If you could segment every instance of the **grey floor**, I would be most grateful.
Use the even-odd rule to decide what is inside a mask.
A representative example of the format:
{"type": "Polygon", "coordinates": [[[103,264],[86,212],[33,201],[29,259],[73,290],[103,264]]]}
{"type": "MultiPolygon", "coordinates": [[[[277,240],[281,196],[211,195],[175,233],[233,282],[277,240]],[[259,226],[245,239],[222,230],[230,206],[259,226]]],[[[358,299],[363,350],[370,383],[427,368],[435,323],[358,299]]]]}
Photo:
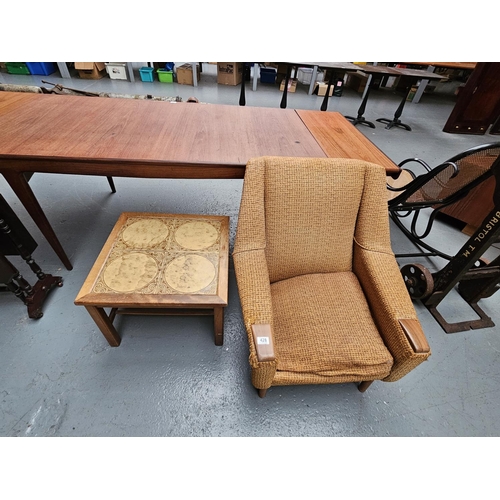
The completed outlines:
{"type": "MultiPolygon", "coordinates": [[[[222,347],[214,346],[210,317],[119,317],[116,322],[123,339],[120,347],[111,349],[84,308],[74,306],[75,297],[116,220],[122,211],[139,211],[230,215],[232,250],[243,181],[115,179],[117,194],[111,194],[105,178],[36,174],[30,183],[75,267],[71,272],[64,268],[5,181],[0,178],[0,190],[38,242],[34,257],[46,272],[64,277],[64,287],[54,290],[45,305],[41,320],[29,320],[22,302],[9,293],[0,293],[1,328],[0,337],[0,435],[5,436],[394,436],[498,436],[500,432],[500,315],[497,295],[480,302],[498,327],[447,335],[420,303],[414,303],[433,352],[430,359],[396,383],[375,382],[365,394],[359,393],[354,384],[270,388],[265,399],[260,399],[250,382],[248,352],[232,262],[229,275],[229,302],[225,318],[225,341],[222,347]]],[[[498,140],[498,136],[450,135],[441,131],[455,103],[454,83],[440,84],[432,94],[425,94],[419,104],[407,103],[402,117],[414,130],[357,127],[395,162],[418,155],[433,166],[468,147],[498,140]]],[[[215,67],[204,63],[200,86],[103,80],[60,79],[58,73],[47,77],[0,74],[0,83],[39,85],[42,79],[80,89],[183,97],[195,96],[202,102],[238,105],[239,88],[216,85],[215,67]]],[[[365,115],[367,119],[392,116],[401,98],[388,88],[372,92],[365,115]]],[[[257,91],[247,90],[247,106],[278,107],[282,95],[275,86],[259,84],[257,91]]],[[[435,230],[435,242],[455,253],[468,238],[456,228],[439,222],[435,230]]],[[[329,110],[355,115],[362,96],[347,88],[343,96],[330,99],[329,110]]],[[[452,292],[441,308],[444,315],[453,320],[474,318],[467,305],[452,292]]],[[[290,108],[319,109],[323,98],[307,95],[307,86],[300,85],[287,101],[290,108]]],[[[395,253],[412,247],[394,227],[392,237],[395,253]]],[[[432,271],[442,268],[445,261],[437,259],[425,263],[432,271]]],[[[23,274],[31,278],[30,271],[20,259],[12,258],[23,274]]],[[[498,248],[492,247],[486,256],[497,256],[498,248]]]]}

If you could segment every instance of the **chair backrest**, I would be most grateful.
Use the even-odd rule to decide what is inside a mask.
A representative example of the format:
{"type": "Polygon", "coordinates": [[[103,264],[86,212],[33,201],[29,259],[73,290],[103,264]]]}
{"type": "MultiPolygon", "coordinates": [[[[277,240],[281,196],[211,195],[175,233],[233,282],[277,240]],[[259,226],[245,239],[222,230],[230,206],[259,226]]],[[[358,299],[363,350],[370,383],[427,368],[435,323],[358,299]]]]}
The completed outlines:
{"type": "Polygon", "coordinates": [[[352,270],[352,262],[354,238],[366,245],[390,247],[389,227],[385,194],[385,171],[383,167],[360,160],[336,159],[265,157],[249,161],[247,172],[257,168],[261,184],[260,195],[265,221],[265,253],[271,282],[305,274],[347,271],[352,270]]]}
{"type": "Polygon", "coordinates": [[[435,201],[440,200],[445,204],[460,198],[466,194],[471,188],[479,183],[491,173],[491,168],[494,162],[500,155],[500,143],[491,143],[472,148],[449,159],[447,163],[454,163],[458,168],[458,174],[454,175],[457,170],[451,165],[449,165],[435,175],[425,174],[428,179],[422,186],[404,201],[408,204],[425,201],[435,201]]]}

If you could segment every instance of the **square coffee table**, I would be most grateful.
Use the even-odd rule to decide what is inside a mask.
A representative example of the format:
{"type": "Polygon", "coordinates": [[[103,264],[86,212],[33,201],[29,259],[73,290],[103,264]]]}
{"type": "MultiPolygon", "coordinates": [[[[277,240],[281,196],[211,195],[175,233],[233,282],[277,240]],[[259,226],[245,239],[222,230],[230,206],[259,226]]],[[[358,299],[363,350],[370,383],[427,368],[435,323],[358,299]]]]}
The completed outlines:
{"type": "Polygon", "coordinates": [[[112,324],[116,314],[173,314],[177,315],[204,314],[214,315],[215,345],[223,345],[224,309],[227,305],[228,286],[229,216],[188,215],[126,212],[120,216],[75,300],[75,305],[84,305],[110,345],[116,347],[122,339],[112,324]],[[109,316],[103,308],[111,308],[109,316]]]}

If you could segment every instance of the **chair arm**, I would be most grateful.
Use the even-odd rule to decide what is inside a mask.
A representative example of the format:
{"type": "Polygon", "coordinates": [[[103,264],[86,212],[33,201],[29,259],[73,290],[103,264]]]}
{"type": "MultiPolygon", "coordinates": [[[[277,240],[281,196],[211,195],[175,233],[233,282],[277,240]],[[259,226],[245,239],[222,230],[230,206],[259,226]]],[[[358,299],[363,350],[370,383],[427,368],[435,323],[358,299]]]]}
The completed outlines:
{"type": "Polygon", "coordinates": [[[260,362],[275,361],[274,342],[272,329],[270,324],[255,324],[251,325],[253,340],[258,361],[260,362]]]}
{"type": "Polygon", "coordinates": [[[426,338],[419,321],[414,319],[400,319],[399,322],[402,328],[404,333],[413,349],[417,353],[430,353],[430,348],[426,338]]]}
{"type": "Polygon", "coordinates": [[[272,339],[273,318],[272,311],[270,280],[265,255],[264,249],[246,250],[233,253],[233,259],[244,323],[246,328],[249,346],[249,360],[252,370],[252,384],[259,389],[266,389],[270,387],[276,371],[276,362],[273,349],[272,360],[269,354],[263,356],[261,349],[257,349],[259,345],[254,339],[254,329],[259,336],[266,336],[261,334],[261,329],[268,325],[271,332],[270,343],[272,339]]]}
{"type": "Polygon", "coordinates": [[[393,367],[390,375],[384,381],[396,381],[429,357],[431,353],[418,319],[395,258],[393,254],[363,248],[356,244],[354,255],[354,271],[361,285],[371,309],[376,324],[380,334],[394,359],[393,367]]]}

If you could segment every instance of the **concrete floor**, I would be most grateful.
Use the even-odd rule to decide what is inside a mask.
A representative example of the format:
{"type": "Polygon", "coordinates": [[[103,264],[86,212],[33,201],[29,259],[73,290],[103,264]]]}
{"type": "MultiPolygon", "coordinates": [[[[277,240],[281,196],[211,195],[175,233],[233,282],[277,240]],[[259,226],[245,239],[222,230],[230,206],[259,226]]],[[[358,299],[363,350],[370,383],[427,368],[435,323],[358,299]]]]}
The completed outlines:
{"type": "MultiPolygon", "coordinates": [[[[376,382],[362,395],[353,384],[271,388],[262,400],[250,383],[248,352],[232,262],[229,273],[229,302],[225,318],[225,342],[221,348],[213,344],[211,317],[117,317],[117,326],[123,337],[121,347],[111,349],[85,309],[72,303],[116,220],[122,211],[141,211],[225,215],[231,218],[230,242],[232,250],[243,181],[115,179],[117,194],[111,194],[105,178],[38,174],[31,179],[31,185],[75,268],[67,272],[4,180],[0,178],[0,190],[40,245],[33,255],[45,272],[64,277],[64,287],[54,290],[45,305],[41,320],[30,320],[21,302],[10,293],[0,293],[1,328],[0,339],[0,436],[235,436],[498,436],[500,432],[500,402],[498,385],[500,374],[500,315],[497,295],[480,302],[498,327],[447,335],[420,303],[414,303],[433,352],[431,358],[397,383],[376,382]]],[[[452,84],[439,84],[434,94],[425,94],[419,104],[408,103],[401,119],[412,126],[413,130],[357,127],[396,163],[416,155],[434,165],[472,146],[498,140],[497,136],[450,135],[441,131],[455,103],[452,84]]],[[[215,67],[205,64],[199,88],[172,84],[100,80],[60,79],[57,74],[46,77],[0,74],[0,83],[37,84],[43,79],[82,89],[198,98],[202,102],[238,105],[239,88],[216,85],[215,67]]],[[[400,99],[391,89],[372,91],[365,115],[367,119],[392,116],[400,99]]],[[[278,106],[282,95],[275,86],[259,84],[257,92],[247,91],[247,106],[278,106]]],[[[435,240],[455,252],[468,237],[452,226],[437,222],[435,240]]],[[[329,110],[354,115],[360,103],[360,94],[346,88],[343,96],[330,99],[329,110]]],[[[307,87],[299,85],[296,93],[289,95],[289,108],[319,109],[323,98],[307,95],[307,87]]],[[[473,318],[466,304],[453,293],[443,303],[442,313],[450,319],[473,318]]],[[[395,253],[411,247],[395,227],[392,234],[395,253]]],[[[33,281],[29,268],[19,259],[12,258],[23,274],[33,281]]],[[[445,262],[439,259],[425,263],[431,270],[440,269],[445,262]]],[[[499,248],[491,247],[488,256],[497,256],[499,248]]]]}

